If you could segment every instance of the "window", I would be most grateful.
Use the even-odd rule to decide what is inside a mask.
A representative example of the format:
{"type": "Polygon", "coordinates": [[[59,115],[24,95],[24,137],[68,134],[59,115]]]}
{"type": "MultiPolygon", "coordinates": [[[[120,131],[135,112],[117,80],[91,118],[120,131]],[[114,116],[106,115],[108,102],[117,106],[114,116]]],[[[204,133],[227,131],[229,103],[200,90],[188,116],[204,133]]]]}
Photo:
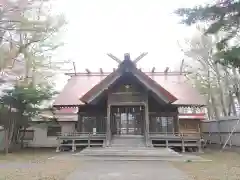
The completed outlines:
{"type": "Polygon", "coordinates": [[[174,130],[174,126],[173,117],[164,117],[156,116],[152,116],[150,120],[150,125],[151,131],[155,132],[168,133],[173,132],[174,130]]]}
{"type": "Polygon", "coordinates": [[[190,130],[198,130],[199,128],[199,124],[193,121],[186,120],[188,121],[181,122],[181,123],[183,127],[184,128],[190,130]]]}
{"type": "Polygon", "coordinates": [[[82,132],[87,132],[85,133],[93,132],[93,129],[98,127],[96,127],[97,120],[96,122],[96,117],[94,116],[82,116],[82,132]]]}
{"type": "Polygon", "coordinates": [[[157,118],[161,118],[159,125],[161,127],[159,127],[161,132],[173,132],[173,117],[159,117],[157,118]]]}
{"type": "Polygon", "coordinates": [[[48,126],[47,132],[47,136],[49,137],[53,136],[57,136],[57,134],[61,132],[61,126],[48,126]]]}

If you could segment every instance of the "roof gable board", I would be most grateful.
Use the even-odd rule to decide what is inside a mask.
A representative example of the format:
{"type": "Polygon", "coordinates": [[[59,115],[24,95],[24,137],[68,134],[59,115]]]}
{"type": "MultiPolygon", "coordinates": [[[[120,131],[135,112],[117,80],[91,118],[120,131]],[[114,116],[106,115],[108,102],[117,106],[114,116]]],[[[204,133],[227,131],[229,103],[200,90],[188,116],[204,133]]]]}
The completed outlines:
{"type": "Polygon", "coordinates": [[[95,86],[87,92],[81,97],[80,98],[81,101],[85,103],[89,103],[91,102],[102,93],[113,83],[121,76],[116,70],[115,72],[113,72],[106,77],[106,78],[101,81],[95,86]]]}
{"type": "Polygon", "coordinates": [[[91,89],[84,95],[80,98],[80,100],[86,103],[90,103],[108,88],[112,84],[125,73],[127,72],[131,72],[141,83],[154,93],[162,100],[166,103],[171,103],[177,100],[177,98],[170,93],[149,77],[144,73],[137,69],[135,65],[131,60],[127,59],[128,60],[124,60],[119,66],[118,69],[110,74],[104,79],[99,83],[91,89]]]}

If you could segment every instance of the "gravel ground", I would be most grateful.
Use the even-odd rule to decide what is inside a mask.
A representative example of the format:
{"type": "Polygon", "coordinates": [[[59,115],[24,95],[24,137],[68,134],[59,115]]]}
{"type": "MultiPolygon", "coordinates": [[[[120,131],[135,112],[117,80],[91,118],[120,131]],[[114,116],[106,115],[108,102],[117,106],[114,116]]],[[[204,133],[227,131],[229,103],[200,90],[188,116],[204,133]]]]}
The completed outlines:
{"type": "Polygon", "coordinates": [[[187,163],[176,162],[172,163],[174,166],[188,174],[191,179],[196,180],[240,180],[240,153],[236,152],[219,152],[219,150],[208,150],[203,154],[201,155],[202,157],[213,161],[211,162],[185,162],[187,163]]]}
{"type": "MultiPolygon", "coordinates": [[[[74,158],[59,158],[47,159],[54,156],[64,156],[65,153],[58,155],[52,150],[26,150],[23,152],[13,153],[6,156],[0,153],[0,180],[20,180],[18,179],[27,180],[64,180],[67,176],[80,167],[80,161],[78,161],[74,158]]],[[[194,180],[240,180],[240,155],[240,151],[232,152],[219,152],[219,150],[209,150],[200,156],[204,157],[203,158],[212,160],[212,162],[171,162],[175,167],[189,175],[190,178],[194,180]]]]}
{"type": "Polygon", "coordinates": [[[81,167],[76,169],[75,171],[68,176],[66,180],[189,180],[186,174],[176,168],[173,167],[170,163],[161,161],[86,161],[82,161],[81,167]]]}
{"type": "Polygon", "coordinates": [[[56,153],[52,150],[28,150],[23,152],[13,153],[6,156],[0,153],[0,180],[20,180],[18,179],[27,180],[65,180],[65,178],[79,166],[79,161],[74,161],[74,159],[66,159],[62,160],[52,159],[47,159],[56,155],[56,153]]]}

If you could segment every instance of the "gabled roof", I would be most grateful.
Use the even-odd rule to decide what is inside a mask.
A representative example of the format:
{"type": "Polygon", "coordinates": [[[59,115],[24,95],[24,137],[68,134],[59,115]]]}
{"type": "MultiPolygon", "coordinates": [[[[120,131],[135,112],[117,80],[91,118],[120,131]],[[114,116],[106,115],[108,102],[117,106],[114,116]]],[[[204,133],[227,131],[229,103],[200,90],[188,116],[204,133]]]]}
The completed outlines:
{"type": "Polygon", "coordinates": [[[136,64],[135,61],[130,61],[130,54],[125,54],[124,59],[121,63],[120,59],[118,69],[111,73],[101,73],[96,74],[88,72],[87,74],[75,74],[75,76],[72,76],[63,90],[60,94],[55,101],[54,106],[74,106],[84,104],[90,104],[100,95],[122,76],[126,73],[129,73],[137,78],[138,81],[142,84],[162,101],[166,103],[178,104],[185,105],[205,105],[204,101],[198,92],[184,81],[181,75],[174,76],[170,76],[170,74],[165,72],[161,74],[153,73],[145,73],[136,68],[136,64]]]}
{"type": "Polygon", "coordinates": [[[165,89],[159,84],[149,77],[147,75],[136,68],[132,61],[128,60],[124,60],[119,66],[119,68],[115,71],[110,74],[103,80],[91,89],[83,96],[80,99],[81,101],[86,103],[90,103],[99,95],[104,92],[104,90],[108,89],[110,85],[114,84],[113,83],[127,72],[131,72],[133,76],[134,76],[146,87],[154,93],[162,100],[166,103],[171,103],[177,100],[177,98],[165,89]]]}
{"type": "MultiPolygon", "coordinates": [[[[187,80],[185,76],[178,73],[170,72],[166,75],[162,72],[154,72],[156,73],[149,72],[145,72],[146,75],[170,93],[174,95],[178,99],[172,104],[183,105],[205,105],[206,103],[203,98],[195,88],[188,84],[187,80]]],[[[92,74],[84,73],[78,73],[77,75],[69,74],[71,77],[61,92],[57,97],[53,105],[56,106],[74,106],[78,105],[85,104],[80,98],[96,85],[106,78],[110,73],[97,73],[90,73],[92,74]]]]}

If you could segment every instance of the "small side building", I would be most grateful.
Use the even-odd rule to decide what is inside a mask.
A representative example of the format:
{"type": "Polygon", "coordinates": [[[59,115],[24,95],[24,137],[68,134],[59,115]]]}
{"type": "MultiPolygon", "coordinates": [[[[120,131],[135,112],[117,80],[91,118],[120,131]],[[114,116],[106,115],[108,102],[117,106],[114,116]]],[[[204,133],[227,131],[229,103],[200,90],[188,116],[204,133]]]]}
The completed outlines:
{"type": "Polygon", "coordinates": [[[57,147],[58,143],[57,136],[61,133],[65,134],[63,133],[75,132],[76,127],[78,119],[78,117],[77,113],[78,109],[76,108],[63,108],[59,110],[56,110],[55,115],[55,116],[57,120],[56,122],[52,120],[51,115],[52,117],[51,113],[45,112],[43,113],[51,118],[48,119],[50,120],[45,120],[37,119],[33,121],[31,126],[27,129],[27,131],[25,135],[25,139],[27,143],[26,145],[29,147],[57,147]]]}

